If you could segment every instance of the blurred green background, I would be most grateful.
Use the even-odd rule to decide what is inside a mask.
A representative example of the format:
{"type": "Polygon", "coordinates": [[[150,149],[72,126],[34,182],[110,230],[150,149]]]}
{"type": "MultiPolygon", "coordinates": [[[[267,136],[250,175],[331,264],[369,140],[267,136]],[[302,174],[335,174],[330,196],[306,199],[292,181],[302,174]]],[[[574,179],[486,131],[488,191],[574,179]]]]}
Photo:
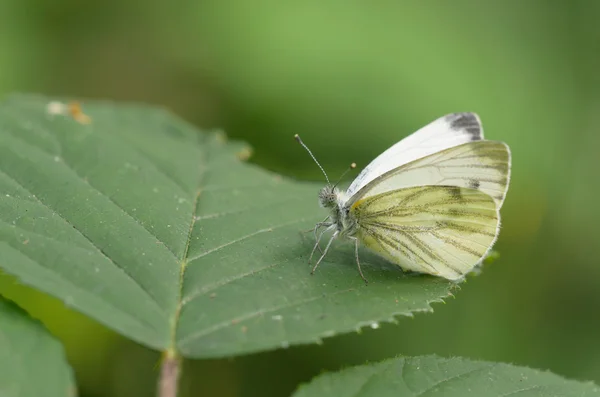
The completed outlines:
{"type": "MultiPolygon", "coordinates": [[[[600,4],[597,0],[561,1],[540,0],[364,1],[203,0],[174,3],[131,0],[0,0],[0,96],[16,91],[119,100],[133,100],[163,105],[202,128],[224,127],[229,136],[249,142],[255,148],[252,161],[283,174],[322,181],[318,169],[291,138],[299,132],[332,176],[338,175],[354,160],[361,168],[384,149],[435,118],[458,110],[479,112],[488,138],[506,141],[513,151],[513,177],[503,212],[503,228],[497,247],[502,257],[464,285],[456,298],[434,306],[435,313],[402,319],[374,330],[327,339],[322,345],[300,347],[224,360],[186,362],[182,395],[257,396],[284,396],[319,372],[398,355],[436,354],[508,362],[545,369],[574,379],[600,381],[600,262],[598,253],[600,137],[600,4]]],[[[40,318],[63,340],[83,397],[153,396],[159,355],[126,340],[50,298],[21,286],[9,276],[0,276],[0,291],[40,318]]]]}

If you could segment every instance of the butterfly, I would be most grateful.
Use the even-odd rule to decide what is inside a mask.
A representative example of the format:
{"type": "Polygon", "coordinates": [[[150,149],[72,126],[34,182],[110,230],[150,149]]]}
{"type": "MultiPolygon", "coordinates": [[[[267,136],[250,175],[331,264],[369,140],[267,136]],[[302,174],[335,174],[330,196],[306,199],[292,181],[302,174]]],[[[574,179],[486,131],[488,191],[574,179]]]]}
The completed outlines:
{"type": "Polygon", "coordinates": [[[312,270],[312,275],[336,239],[346,238],[354,241],[357,266],[361,277],[366,281],[361,268],[358,253],[359,244],[406,270],[429,274],[452,280],[460,280],[484,259],[496,241],[500,226],[500,211],[508,189],[511,169],[511,155],[509,147],[504,142],[484,140],[482,125],[478,114],[467,112],[449,114],[434,121],[392,146],[368,164],[345,191],[330,183],[326,173],[313,154],[296,134],[296,139],[307,151],[325,175],[328,184],[318,193],[319,205],[329,211],[329,215],[313,229],[316,241],[311,256],[317,248],[322,252],[312,270]],[[326,231],[334,231],[323,251],[319,244],[326,231]]]}

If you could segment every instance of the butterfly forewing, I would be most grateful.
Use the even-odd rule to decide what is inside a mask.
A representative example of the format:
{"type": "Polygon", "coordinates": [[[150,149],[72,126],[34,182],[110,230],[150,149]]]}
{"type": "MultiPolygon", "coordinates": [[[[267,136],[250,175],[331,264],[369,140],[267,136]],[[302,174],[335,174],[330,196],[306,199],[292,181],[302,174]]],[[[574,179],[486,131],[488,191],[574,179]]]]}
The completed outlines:
{"type": "Polygon", "coordinates": [[[420,129],[389,148],[368,164],[348,188],[347,195],[352,196],[370,182],[382,174],[415,160],[428,156],[432,154],[468,142],[483,140],[483,131],[479,117],[474,113],[465,112],[463,113],[453,113],[439,118],[420,129]]]}
{"type": "Polygon", "coordinates": [[[423,272],[451,279],[459,278],[471,270],[481,261],[496,240],[499,226],[499,216],[496,203],[492,197],[476,189],[453,186],[420,186],[410,188],[400,189],[369,196],[354,203],[350,209],[351,214],[359,225],[357,236],[364,245],[394,263],[408,270],[423,272]]]}
{"type": "Polygon", "coordinates": [[[475,141],[456,146],[414,161],[390,171],[376,178],[349,199],[348,206],[361,199],[377,195],[402,188],[430,185],[453,186],[468,188],[478,190],[492,197],[499,209],[502,206],[508,186],[510,175],[510,152],[508,146],[502,142],[490,141],[475,141]]]}

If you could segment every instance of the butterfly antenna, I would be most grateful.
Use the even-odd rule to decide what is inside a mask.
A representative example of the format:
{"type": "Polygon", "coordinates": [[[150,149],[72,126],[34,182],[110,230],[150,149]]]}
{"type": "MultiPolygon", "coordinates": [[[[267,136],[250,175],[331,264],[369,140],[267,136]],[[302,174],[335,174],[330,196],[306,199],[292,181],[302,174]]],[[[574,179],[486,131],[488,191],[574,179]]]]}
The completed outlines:
{"type": "Polygon", "coordinates": [[[356,168],[356,163],[352,163],[343,173],[333,187],[335,188],[342,180],[345,175],[351,170],[356,168]]]}
{"type": "Polygon", "coordinates": [[[294,137],[306,150],[321,170],[324,175],[326,180],[329,185],[330,183],[329,179],[324,169],[317,160],[313,154],[310,150],[303,142],[300,138],[298,134],[297,133],[294,137]]]}

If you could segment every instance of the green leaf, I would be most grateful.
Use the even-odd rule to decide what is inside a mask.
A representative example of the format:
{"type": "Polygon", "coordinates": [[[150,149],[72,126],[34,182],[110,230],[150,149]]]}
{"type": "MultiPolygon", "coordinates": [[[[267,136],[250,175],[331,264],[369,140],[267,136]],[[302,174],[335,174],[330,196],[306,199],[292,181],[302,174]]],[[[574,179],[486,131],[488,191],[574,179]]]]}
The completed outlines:
{"type": "Polygon", "coordinates": [[[354,331],[365,325],[376,327],[378,321],[394,321],[395,316],[430,310],[430,303],[448,296],[454,284],[432,277],[404,275],[400,269],[361,252],[363,269],[371,284],[366,287],[357,273],[352,244],[338,244],[312,278],[307,260],[313,244],[312,233],[302,233],[324,217],[316,198],[320,184],[294,182],[239,160],[249,154],[246,145],[226,142],[222,134],[204,134],[165,111],[144,106],[90,102],[83,109],[92,122],[84,125],[68,115],[48,114],[49,98],[14,96],[0,106],[0,267],[25,283],[63,300],[65,304],[94,318],[126,336],[154,349],[175,351],[188,357],[216,357],[276,348],[301,343],[311,343],[340,332],[354,331]]]}
{"type": "Polygon", "coordinates": [[[56,396],[63,397],[76,396],[76,391],[72,371],[66,360],[62,346],[47,330],[39,321],[33,319],[23,310],[13,303],[0,297],[0,397],[37,397],[41,396],[52,397],[56,396]]]}
{"type": "Polygon", "coordinates": [[[371,364],[345,369],[336,373],[330,373],[318,376],[308,384],[300,387],[293,397],[320,396],[355,397],[372,396],[432,397],[436,396],[453,397],[475,396],[480,397],[565,397],[570,396],[585,397],[600,396],[600,388],[590,382],[584,383],[564,379],[552,373],[507,364],[468,360],[461,358],[446,359],[433,356],[402,357],[371,364]]]}

